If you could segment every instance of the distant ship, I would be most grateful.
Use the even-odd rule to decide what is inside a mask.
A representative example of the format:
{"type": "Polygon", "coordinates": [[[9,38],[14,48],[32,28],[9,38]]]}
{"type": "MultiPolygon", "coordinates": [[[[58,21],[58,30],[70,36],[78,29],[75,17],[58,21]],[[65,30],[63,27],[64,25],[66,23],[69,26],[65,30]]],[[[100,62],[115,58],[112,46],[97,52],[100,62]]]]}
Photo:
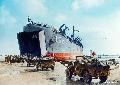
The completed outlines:
{"type": "Polygon", "coordinates": [[[83,54],[83,46],[81,42],[81,39],[78,37],[75,38],[74,36],[74,32],[79,30],[75,30],[73,25],[73,33],[70,37],[66,35],[66,32],[68,28],[64,23],[62,26],[60,26],[59,30],[58,30],[53,27],[48,26],[47,24],[43,24],[35,23],[28,17],[28,23],[27,25],[23,27],[23,32],[21,32],[17,33],[17,37],[19,46],[20,54],[21,55],[31,54],[33,57],[36,56],[41,56],[48,55],[57,59],[75,59],[75,56],[82,56],[83,54]]]}

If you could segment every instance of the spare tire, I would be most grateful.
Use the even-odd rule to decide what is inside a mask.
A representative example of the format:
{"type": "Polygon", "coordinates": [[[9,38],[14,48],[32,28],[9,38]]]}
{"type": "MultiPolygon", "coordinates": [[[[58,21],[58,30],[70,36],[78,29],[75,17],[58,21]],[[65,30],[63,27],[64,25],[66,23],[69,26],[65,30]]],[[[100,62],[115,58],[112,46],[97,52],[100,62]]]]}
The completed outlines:
{"type": "Polygon", "coordinates": [[[66,70],[66,77],[69,79],[73,78],[72,77],[72,73],[68,70],[66,70]]]}

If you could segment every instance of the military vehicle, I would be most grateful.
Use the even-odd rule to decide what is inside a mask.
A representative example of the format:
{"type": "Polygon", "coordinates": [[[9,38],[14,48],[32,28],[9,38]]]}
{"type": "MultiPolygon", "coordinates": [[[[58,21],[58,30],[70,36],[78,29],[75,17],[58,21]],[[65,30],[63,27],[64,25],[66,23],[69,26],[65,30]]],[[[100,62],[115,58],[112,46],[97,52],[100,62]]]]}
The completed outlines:
{"type": "Polygon", "coordinates": [[[31,65],[35,66],[37,62],[37,60],[35,59],[26,59],[27,65],[27,67],[30,67],[31,65]]]}
{"type": "Polygon", "coordinates": [[[100,79],[100,83],[102,83],[106,81],[108,77],[108,76],[110,73],[110,66],[108,65],[104,65],[96,59],[91,59],[91,61],[89,60],[84,56],[78,56],[77,55],[76,60],[75,62],[70,62],[68,66],[67,65],[66,73],[66,77],[69,79],[71,79],[73,74],[74,76],[78,75],[80,78],[80,80],[86,83],[90,83],[92,80],[92,78],[96,78],[95,79],[99,78],[100,79]],[[77,59],[80,58],[82,59],[77,59]]]}
{"type": "Polygon", "coordinates": [[[17,55],[6,55],[5,60],[5,62],[10,63],[24,63],[25,61],[25,59],[17,55]]]}
{"type": "Polygon", "coordinates": [[[40,58],[37,63],[36,65],[36,69],[39,70],[39,66],[41,70],[47,69],[46,70],[49,68],[52,68],[50,69],[54,70],[55,62],[53,58],[51,57],[43,56],[45,57],[40,58]]]}

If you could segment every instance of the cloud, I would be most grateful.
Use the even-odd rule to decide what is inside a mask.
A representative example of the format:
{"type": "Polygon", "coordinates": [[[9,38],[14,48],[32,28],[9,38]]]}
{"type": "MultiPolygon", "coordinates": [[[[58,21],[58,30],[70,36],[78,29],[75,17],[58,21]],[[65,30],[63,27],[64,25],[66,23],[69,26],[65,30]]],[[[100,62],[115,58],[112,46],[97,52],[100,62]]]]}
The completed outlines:
{"type": "Polygon", "coordinates": [[[9,54],[14,53],[19,54],[19,49],[17,39],[17,34],[16,36],[17,32],[18,32],[22,29],[24,21],[22,21],[23,17],[29,16],[33,18],[36,17],[46,16],[47,9],[44,4],[44,1],[42,0],[12,0],[10,4],[9,1],[10,0],[5,0],[7,1],[4,1],[0,7],[0,44],[1,42],[0,49],[0,54],[9,54]],[[21,24],[22,22],[22,26],[21,24]]]}
{"type": "Polygon", "coordinates": [[[64,14],[60,14],[62,13],[56,15],[58,16],[55,17],[55,21],[59,23],[65,22],[67,20],[67,16],[64,14]]]}
{"type": "Polygon", "coordinates": [[[81,5],[82,3],[84,7],[89,8],[90,8],[102,5],[103,4],[105,0],[81,0],[81,5]]]}
{"type": "Polygon", "coordinates": [[[90,15],[88,19],[88,17],[84,18],[86,20],[82,23],[85,23],[82,28],[85,30],[82,30],[84,34],[82,35],[85,35],[83,39],[83,40],[85,44],[85,49],[88,50],[93,49],[99,52],[108,54],[109,53],[113,54],[118,53],[120,54],[120,44],[119,46],[120,40],[119,38],[120,34],[120,23],[119,25],[120,19],[120,11],[119,10],[115,11],[111,14],[107,16],[101,17],[90,17],[90,15]]]}
{"type": "Polygon", "coordinates": [[[106,1],[104,0],[74,0],[72,4],[72,8],[74,11],[78,11],[79,9],[83,7],[83,8],[87,8],[87,9],[100,6],[106,1]]]}
{"type": "Polygon", "coordinates": [[[19,11],[21,11],[26,15],[33,16],[31,17],[35,17],[38,16],[36,17],[41,16],[45,16],[47,13],[47,8],[44,4],[44,1],[42,0],[14,0],[15,5],[16,4],[18,4],[19,8],[21,8],[21,10],[19,11]]]}
{"type": "Polygon", "coordinates": [[[18,47],[17,42],[16,32],[14,31],[16,31],[17,21],[16,19],[7,8],[5,5],[2,5],[0,8],[0,13],[1,11],[0,16],[0,54],[9,54],[13,52],[15,53],[19,53],[16,51],[18,51],[18,47]]]}
{"type": "Polygon", "coordinates": [[[72,4],[72,8],[75,12],[76,11],[80,9],[80,1],[76,0],[74,0],[72,4]]]}
{"type": "Polygon", "coordinates": [[[5,28],[12,28],[16,23],[16,18],[10,14],[9,10],[7,10],[7,8],[3,5],[2,7],[1,5],[0,12],[1,12],[0,15],[0,27],[5,28]]]}

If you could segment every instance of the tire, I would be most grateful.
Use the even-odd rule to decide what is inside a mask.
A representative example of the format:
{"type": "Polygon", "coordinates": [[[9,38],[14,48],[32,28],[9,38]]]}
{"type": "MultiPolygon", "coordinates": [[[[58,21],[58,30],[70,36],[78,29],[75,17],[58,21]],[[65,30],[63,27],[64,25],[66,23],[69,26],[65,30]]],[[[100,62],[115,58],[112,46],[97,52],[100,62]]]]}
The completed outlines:
{"type": "MultiPolygon", "coordinates": [[[[82,71],[79,76],[82,77],[83,77],[83,71],[82,71]]],[[[80,78],[80,81],[83,82],[84,82],[83,78],[80,78]]]]}
{"type": "Polygon", "coordinates": [[[37,66],[36,68],[37,72],[39,70],[37,66]]]}
{"type": "Polygon", "coordinates": [[[83,81],[86,83],[90,84],[92,80],[92,76],[90,75],[88,71],[85,71],[83,75],[83,81]]]}
{"type": "Polygon", "coordinates": [[[107,78],[107,76],[100,76],[99,79],[100,79],[100,83],[106,82],[107,78]]]}
{"type": "Polygon", "coordinates": [[[72,71],[71,73],[68,69],[66,72],[66,77],[69,79],[73,78],[72,77],[72,71]]]}
{"type": "Polygon", "coordinates": [[[30,67],[30,65],[31,64],[27,63],[27,67],[30,67]]]}
{"type": "Polygon", "coordinates": [[[43,72],[44,68],[44,67],[42,66],[41,68],[43,72]]]}
{"type": "Polygon", "coordinates": [[[83,82],[84,82],[83,78],[80,78],[80,81],[83,82]]]}
{"type": "Polygon", "coordinates": [[[51,69],[54,70],[54,66],[52,66],[51,69]]]}
{"type": "Polygon", "coordinates": [[[36,69],[38,72],[39,68],[38,70],[39,66],[40,65],[36,65],[36,69]]]}

